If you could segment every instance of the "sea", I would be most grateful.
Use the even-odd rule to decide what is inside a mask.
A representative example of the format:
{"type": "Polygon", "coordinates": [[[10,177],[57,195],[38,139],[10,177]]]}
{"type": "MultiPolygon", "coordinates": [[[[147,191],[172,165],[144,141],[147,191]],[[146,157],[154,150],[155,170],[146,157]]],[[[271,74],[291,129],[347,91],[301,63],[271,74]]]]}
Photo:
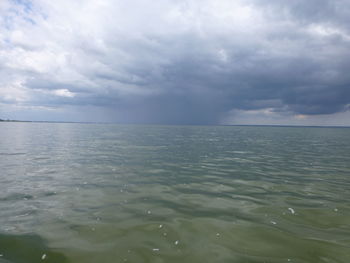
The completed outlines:
{"type": "Polygon", "coordinates": [[[183,263],[289,263],[350,263],[350,128],[239,126],[178,126],[57,123],[41,123],[1,122],[0,127],[0,263],[114,263],[118,262],[183,263]]]}

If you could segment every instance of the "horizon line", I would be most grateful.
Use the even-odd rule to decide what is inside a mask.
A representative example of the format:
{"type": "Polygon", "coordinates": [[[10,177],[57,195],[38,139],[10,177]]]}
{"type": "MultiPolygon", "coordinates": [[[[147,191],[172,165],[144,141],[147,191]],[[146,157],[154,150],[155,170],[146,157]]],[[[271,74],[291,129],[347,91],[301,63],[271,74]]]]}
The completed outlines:
{"type": "Polygon", "coordinates": [[[237,126],[268,127],[308,127],[313,128],[311,127],[318,128],[350,128],[350,126],[342,125],[306,125],[284,124],[173,124],[167,123],[169,124],[155,123],[128,123],[108,122],[104,122],[82,121],[49,121],[45,120],[41,121],[37,120],[20,120],[0,119],[0,122],[10,122],[14,123],[18,122],[23,123],[56,123],[79,124],[97,124],[120,125],[143,125],[166,126],[237,126]]]}

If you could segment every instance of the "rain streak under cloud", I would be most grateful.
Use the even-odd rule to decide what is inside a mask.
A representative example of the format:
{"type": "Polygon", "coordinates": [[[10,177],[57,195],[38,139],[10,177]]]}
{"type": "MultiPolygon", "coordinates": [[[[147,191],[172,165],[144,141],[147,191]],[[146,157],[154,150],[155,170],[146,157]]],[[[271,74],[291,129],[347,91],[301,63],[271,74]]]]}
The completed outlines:
{"type": "Polygon", "coordinates": [[[126,123],[197,124],[287,124],[350,125],[350,2],[346,0],[296,0],[292,1],[272,0],[268,1],[256,0],[163,0],[159,1],[133,0],[126,1],[98,0],[62,0],[58,1],[36,0],[1,0],[0,5],[0,118],[36,120],[91,121],[106,121],[126,123]]]}

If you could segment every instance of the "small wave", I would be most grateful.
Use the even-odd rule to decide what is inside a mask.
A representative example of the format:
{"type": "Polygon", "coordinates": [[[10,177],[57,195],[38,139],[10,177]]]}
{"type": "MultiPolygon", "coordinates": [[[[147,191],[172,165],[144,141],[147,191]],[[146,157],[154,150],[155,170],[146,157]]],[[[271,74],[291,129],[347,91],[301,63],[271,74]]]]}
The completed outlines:
{"type": "Polygon", "coordinates": [[[11,156],[22,155],[26,155],[26,153],[25,152],[21,152],[9,153],[1,153],[0,151],[0,156],[11,156]]]}

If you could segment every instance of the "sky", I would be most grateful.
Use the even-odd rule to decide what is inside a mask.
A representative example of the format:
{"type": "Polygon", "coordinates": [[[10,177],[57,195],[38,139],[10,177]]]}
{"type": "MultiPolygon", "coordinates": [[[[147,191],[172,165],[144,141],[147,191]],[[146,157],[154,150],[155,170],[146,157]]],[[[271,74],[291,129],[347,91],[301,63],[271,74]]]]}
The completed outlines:
{"type": "Polygon", "coordinates": [[[159,0],[155,1],[145,0],[0,0],[0,119],[66,121],[206,125],[211,124],[321,125],[350,125],[350,0],[159,0]]]}

